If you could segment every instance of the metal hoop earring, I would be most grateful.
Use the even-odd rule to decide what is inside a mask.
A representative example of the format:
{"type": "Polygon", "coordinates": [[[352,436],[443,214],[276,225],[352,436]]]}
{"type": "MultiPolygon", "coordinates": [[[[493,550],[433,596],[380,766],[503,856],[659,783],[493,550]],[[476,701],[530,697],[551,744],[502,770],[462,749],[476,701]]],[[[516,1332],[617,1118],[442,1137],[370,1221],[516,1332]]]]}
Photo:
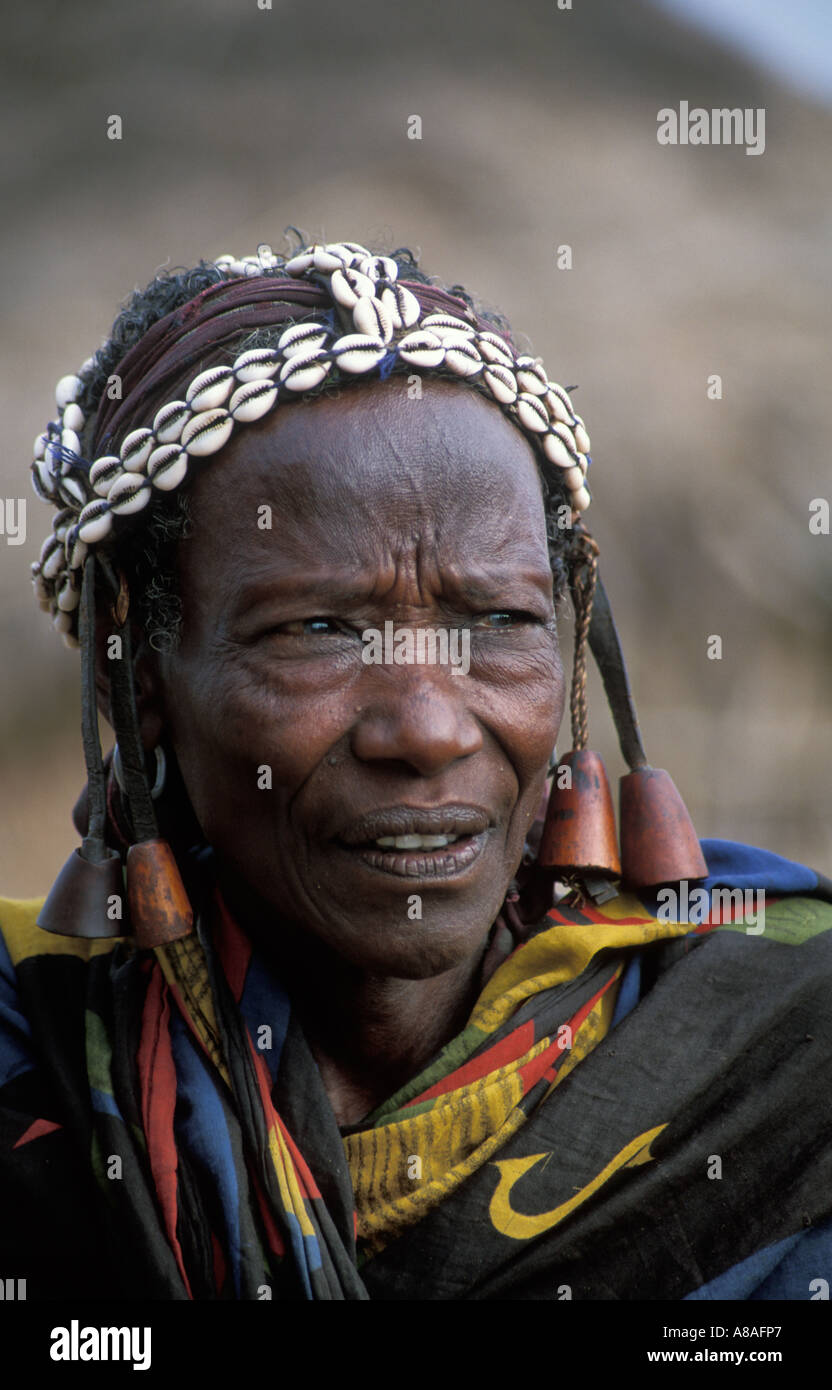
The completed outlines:
{"type": "MultiPolygon", "coordinates": [[[[161,795],[165,785],[167,768],[165,752],[161,745],[157,745],[154,751],[156,763],[155,778],[150,793],[152,800],[157,800],[161,795]]],[[[113,770],[116,781],[122,793],[126,794],[126,788],[124,780],[119,746],[116,742],[113,752],[113,770]]]]}

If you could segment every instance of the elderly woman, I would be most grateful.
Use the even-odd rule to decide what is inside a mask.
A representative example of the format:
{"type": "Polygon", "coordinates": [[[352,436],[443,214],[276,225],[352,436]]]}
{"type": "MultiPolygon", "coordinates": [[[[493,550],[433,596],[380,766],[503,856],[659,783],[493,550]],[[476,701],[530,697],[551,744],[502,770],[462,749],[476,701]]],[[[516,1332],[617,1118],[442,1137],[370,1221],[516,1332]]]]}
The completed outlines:
{"type": "Polygon", "coordinates": [[[87,787],[74,813],[82,839],[44,903],[0,902],[0,1073],[3,1273],[26,1278],[28,1299],[66,1295],[170,1299],[812,1298],[829,1267],[832,1158],[827,1092],[830,1059],[831,886],[805,867],[730,842],[696,841],[671,781],[647,765],[592,541],[584,527],[589,439],[567,393],[515,347],[507,323],[425,277],[405,250],[382,256],[347,242],[215,262],[157,279],[120,314],[110,340],[57,390],[58,416],[35,444],[34,488],[58,510],[33,577],[38,598],[81,657],[87,787]],[[599,661],[631,773],[622,782],[621,860],[603,767],[586,746],[586,641],[599,661]],[[577,617],[571,753],[552,760],[566,701],[554,602],[569,585],[577,617]],[[101,757],[95,700],[117,735],[113,759],[101,757]]]}

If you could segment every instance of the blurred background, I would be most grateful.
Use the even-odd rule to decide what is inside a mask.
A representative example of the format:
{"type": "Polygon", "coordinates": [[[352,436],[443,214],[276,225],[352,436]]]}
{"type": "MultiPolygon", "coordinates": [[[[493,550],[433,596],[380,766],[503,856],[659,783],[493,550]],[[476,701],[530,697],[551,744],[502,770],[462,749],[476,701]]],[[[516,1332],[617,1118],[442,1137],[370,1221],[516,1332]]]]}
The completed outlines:
{"type": "MultiPolygon", "coordinates": [[[[831,679],[832,537],[809,533],[809,502],[832,495],[832,392],[829,387],[832,83],[829,6],[807,0],[577,0],[566,10],[553,0],[422,0],[416,3],[235,0],[29,2],[4,9],[2,59],[2,417],[5,421],[0,494],[27,499],[28,540],[15,547],[0,535],[0,764],[2,768],[1,893],[20,897],[44,893],[76,840],[69,813],[82,784],[77,655],[66,650],[31,596],[28,571],[52,518],[30,489],[31,441],[53,415],[56,378],[77,368],[107,334],[122,300],[161,268],[269,243],[280,252],[287,223],[317,238],[419,250],[423,268],[501,308],[554,378],[571,387],[592,437],[594,502],[588,515],[624,644],[650,762],[672,771],[701,835],[752,841],[832,874],[831,679]],[[765,153],[751,158],[741,146],[662,146],[656,141],[658,110],[692,106],[765,109],[765,153]],[[122,116],[123,140],[107,139],[109,115],[122,116]],[[708,377],[722,377],[722,400],[707,398],[708,377]],[[710,636],[722,636],[722,660],[707,659],[710,636]],[[557,247],[571,246],[572,269],[558,269],[557,247]],[[407,138],[411,115],[422,117],[422,140],[407,138]]],[[[614,778],[624,771],[599,683],[593,679],[589,732],[614,778]]]]}

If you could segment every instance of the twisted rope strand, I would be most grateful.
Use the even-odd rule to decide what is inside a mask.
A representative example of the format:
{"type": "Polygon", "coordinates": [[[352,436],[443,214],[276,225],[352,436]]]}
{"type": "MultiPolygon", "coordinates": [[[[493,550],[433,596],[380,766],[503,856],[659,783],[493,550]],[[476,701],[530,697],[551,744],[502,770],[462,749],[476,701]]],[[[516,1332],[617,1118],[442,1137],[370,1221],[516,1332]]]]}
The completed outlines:
{"type": "Polygon", "coordinates": [[[572,733],[572,746],[574,750],[586,749],[588,742],[588,719],[586,689],[587,669],[586,665],[587,645],[597,575],[599,551],[598,543],[582,528],[576,535],[577,552],[572,575],[572,593],[576,621],[573,672],[570,696],[570,709],[572,733]]]}

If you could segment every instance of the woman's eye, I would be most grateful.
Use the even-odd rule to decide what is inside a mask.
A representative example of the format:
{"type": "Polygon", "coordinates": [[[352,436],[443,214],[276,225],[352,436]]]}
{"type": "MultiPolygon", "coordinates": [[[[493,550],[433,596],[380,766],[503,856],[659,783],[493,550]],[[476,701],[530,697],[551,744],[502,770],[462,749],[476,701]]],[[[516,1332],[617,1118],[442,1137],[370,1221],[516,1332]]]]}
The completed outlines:
{"type": "Polygon", "coordinates": [[[496,610],[489,613],[479,615],[475,620],[474,625],[488,627],[492,629],[508,628],[520,623],[539,623],[540,619],[528,612],[513,610],[496,610]]]}
{"type": "Polygon", "coordinates": [[[312,618],[293,620],[282,624],[275,630],[280,633],[293,636],[341,634],[344,630],[337,620],[317,616],[312,618]]]}

